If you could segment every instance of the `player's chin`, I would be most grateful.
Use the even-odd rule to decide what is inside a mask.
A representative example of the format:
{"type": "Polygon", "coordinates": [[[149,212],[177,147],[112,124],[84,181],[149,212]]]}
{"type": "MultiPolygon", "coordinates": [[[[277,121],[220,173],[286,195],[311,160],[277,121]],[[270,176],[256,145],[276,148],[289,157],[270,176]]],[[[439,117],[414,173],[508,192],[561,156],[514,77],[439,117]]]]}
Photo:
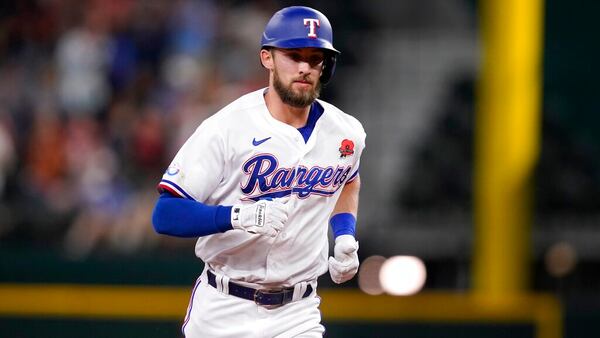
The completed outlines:
{"type": "Polygon", "coordinates": [[[307,105],[309,105],[313,102],[316,97],[314,90],[307,90],[297,93],[297,97],[298,99],[307,103],[307,105]]]}

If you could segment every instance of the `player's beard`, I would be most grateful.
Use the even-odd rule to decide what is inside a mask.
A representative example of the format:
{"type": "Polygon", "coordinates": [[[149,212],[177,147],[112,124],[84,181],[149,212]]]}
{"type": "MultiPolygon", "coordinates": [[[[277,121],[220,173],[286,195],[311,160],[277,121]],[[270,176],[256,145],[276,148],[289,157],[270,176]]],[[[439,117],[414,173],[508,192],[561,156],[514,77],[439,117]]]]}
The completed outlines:
{"type": "Polygon", "coordinates": [[[310,105],[319,97],[322,86],[318,79],[316,86],[304,91],[296,91],[292,88],[293,82],[286,87],[279,77],[277,70],[274,70],[274,80],[273,84],[276,91],[284,103],[297,108],[302,108],[306,107],[310,105]]]}

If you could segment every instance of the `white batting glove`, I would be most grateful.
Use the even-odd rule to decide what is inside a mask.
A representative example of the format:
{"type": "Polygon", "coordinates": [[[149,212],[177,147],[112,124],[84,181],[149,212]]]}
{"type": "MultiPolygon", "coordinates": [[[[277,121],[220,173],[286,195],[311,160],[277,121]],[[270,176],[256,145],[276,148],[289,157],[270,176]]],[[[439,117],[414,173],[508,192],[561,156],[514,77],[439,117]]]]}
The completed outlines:
{"type": "Polygon", "coordinates": [[[350,280],[357,273],[359,265],[359,260],[357,252],[359,247],[358,243],[352,235],[342,235],[335,238],[334,256],[329,258],[329,270],[331,278],[335,283],[339,284],[350,280]]]}
{"type": "Polygon", "coordinates": [[[240,229],[250,233],[263,235],[271,237],[275,237],[280,232],[288,218],[288,208],[287,201],[289,198],[284,199],[266,200],[261,200],[252,204],[240,204],[232,206],[231,219],[231,224],[234,229],[240,229]]]}

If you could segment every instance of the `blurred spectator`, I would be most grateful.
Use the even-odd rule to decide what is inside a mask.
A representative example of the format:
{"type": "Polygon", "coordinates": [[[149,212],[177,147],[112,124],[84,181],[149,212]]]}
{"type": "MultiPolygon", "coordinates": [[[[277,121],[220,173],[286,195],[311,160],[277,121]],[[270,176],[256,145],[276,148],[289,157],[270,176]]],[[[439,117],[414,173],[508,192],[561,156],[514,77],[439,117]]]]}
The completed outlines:
{"type": "Polygon", "coordinates": [[[147,188],[137,191],[129,196],[125,203],[123,210],[115,220],[115,222],[108,237],[107,248],[113,251],[124,254],[134,253],[142,250],[155,248],[164,239],[156,235],[152,228],[148,226],[148,214],[151,214],[156,200],[156,192],[153,184],[148,183],[147,188]]]}
{"type": "Polygon", "coordinates": [[[6,181],[7,177],[17,163],[15,146],[14,142],[13,127],[12,122],[6,112],[0,111],[0,196],[4,196],[6,181]]]}
{"type": "Polygon", "coordinates": [[[5,201],[5,189],[9,175],[13,172],[17,163],[15,146],[14,142],[13,127],[12,122],[6,112],[0,111],[0,220],[0,239],[3,234],[11,230],[13,226],[10,208],[5,201]]]}
{"type": "Polygon", "coordinates": [[[151,177],[156,174],[161,172],[167,164],[164,160],[165,156],[164,152],[166,141],[163,130],[162,117],[157,107],[153,106],[148,106],[143,109],[134,122],[131,132],[130,153],[129,157],[135,166],[135,171],[142,174],[146,177],[151,177]]]}
{"type": "Polygon", "coordinates": [[[168,20],[169,25],[167,36],[168,52],[163,63],[162,75],[167,85],[176,90],[183,90],[194,85],[196,80],[201,77],[207,71],[210,55],[212,50],[215,36],[219,27],[219,13],[213,1],[199,1],[181,0],[175,2],[173,10],[168,20]]]}
{"type": "Polygon", "coordinates": [[[17,229],[26,236],[34,240],[42,239],[45,244],[51,244],[60,233],[65,226],[70,214],[75,206],[74,197],[72,191],[73,186],[69,183],[65,130],[63,122],[52,106],[38,107],[33,114],[33,119],[28,138],[23,146],[22,168],[19,172],[18,181],[18,190],[10,198],[15,200],[17,222],[24,228],[17,229]]]}
{"type": "Polygon", "coordinates": [[[106,140],[98,122],[91,118],[81,118],[68,121],[68,132],[66,136],[67,161],[72,183],[75,185],[80,211],[76,214],[75,219],[67,234],[65,245],[68,253],[76,257],[84,257],[92,251],[110,231],[116,219],[123,210],[128,191],[128,185],[120,177],[119,163],[115,152],[111,149],[106,140]]]}
{"type": "Polygon", "coordinates": [[[55,196],[60,196],[62,191],[66,188],[66,176],[68,172],[67,160],[66,141],[64,134],[64,126],[60,118],[56,112],[52,110],[47,110],[40,106],[41,109],[34,114],[29,138],[25,149],[24,166],[22,181],[24,188],[34,195],[42,199],[44,204],[48,206],[52,209],[58,210],[62,209],[60,205],[55,203],[55,196]]]}
{"type": "Polygon", "coordinates": [[[97,6],[93,6],[94,2],[90,2],[90,6],[85,8],[81,24],[70,29],[61,36],[57,42],[56,53],[56,59],[58,74],[58,88],[60,101],[65,111],[71,115],[97,114],[107,103],[110,95],[106,72],[109,60],[107,50],[109,41],[107,36],[108,22],[102,11],[97,11],[97,6]]]}

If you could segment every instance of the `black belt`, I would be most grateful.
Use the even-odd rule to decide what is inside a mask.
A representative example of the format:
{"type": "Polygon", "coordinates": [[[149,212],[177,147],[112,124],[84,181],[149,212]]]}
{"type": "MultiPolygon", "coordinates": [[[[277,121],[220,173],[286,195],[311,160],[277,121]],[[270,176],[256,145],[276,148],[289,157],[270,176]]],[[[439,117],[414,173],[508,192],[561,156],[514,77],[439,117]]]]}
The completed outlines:
{"type": "MultiPolygon", "coordinates": [[[[294,291],[294,287],[272,290],[266,290],[256,289],[240,285],[230,281],[229,284],[229,294],[241,298],[253,301],[258,305],[267,306],[277,306],[286,304],[292,302],[294,291]]],[[[207,269],[208,284],[216,288],[216,275],[211,271],[207,269]]],[[[312,292],[312,287],[309,283],[305,292],[301,298],[307,298],[312,292]]]]}

